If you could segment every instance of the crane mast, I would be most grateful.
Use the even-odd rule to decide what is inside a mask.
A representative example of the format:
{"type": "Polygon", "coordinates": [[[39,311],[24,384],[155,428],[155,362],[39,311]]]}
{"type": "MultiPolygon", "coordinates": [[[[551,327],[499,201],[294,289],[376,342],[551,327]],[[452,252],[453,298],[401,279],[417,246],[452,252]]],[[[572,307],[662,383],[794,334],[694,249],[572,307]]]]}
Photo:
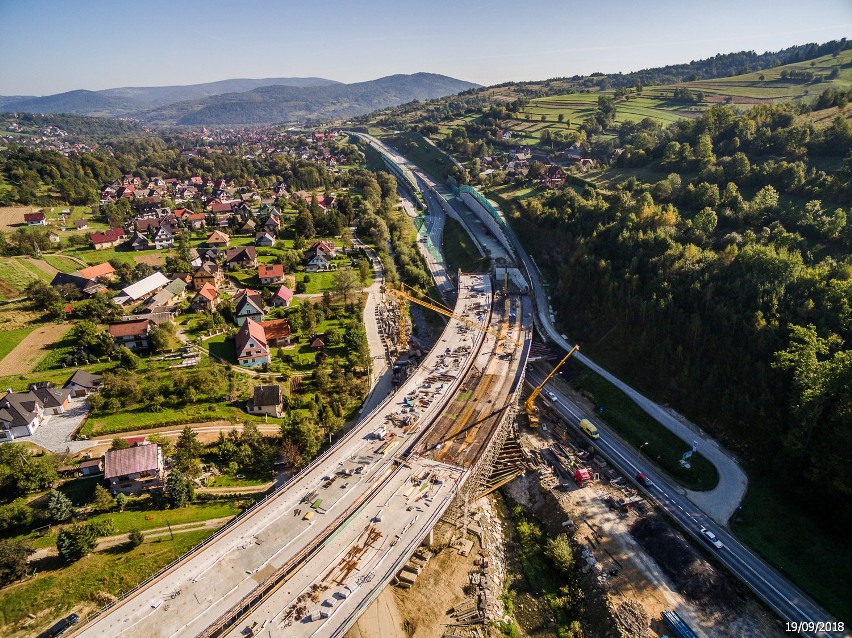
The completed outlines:
{"type": "Polygon", "coordinates": [[[558,371],[569,358],[579,349],[579,345],[574,345],[571,349],[565,356],[551,371],[539,385],[535,387],[528,398],[525,403],[525,410],[529,418],[530,427],[537,428],[539,423],[539,408],[535,405],[535,401],[546,384],[558,371]]]}

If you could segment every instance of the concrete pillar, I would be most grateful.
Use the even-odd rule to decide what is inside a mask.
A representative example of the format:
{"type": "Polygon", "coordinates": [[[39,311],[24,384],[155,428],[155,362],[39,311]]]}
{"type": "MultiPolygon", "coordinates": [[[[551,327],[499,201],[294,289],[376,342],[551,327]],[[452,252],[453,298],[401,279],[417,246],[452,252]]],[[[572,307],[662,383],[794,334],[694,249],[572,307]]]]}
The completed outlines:
{"type": "Polygon", "coordinates": [[[434,529],[430,529],[430,530],[424,541],[424,544],[428,546],[432,546],[434,543],[434,529]]]}

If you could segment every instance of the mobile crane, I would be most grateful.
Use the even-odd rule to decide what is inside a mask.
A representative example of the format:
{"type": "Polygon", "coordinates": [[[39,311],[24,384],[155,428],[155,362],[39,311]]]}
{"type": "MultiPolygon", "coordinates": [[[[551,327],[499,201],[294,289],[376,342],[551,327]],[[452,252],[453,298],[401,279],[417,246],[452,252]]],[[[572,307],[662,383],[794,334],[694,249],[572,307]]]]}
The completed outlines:
{"type": "Polygon", "coordinates": [[[579,349],[579,345],[574,345],[568,353],[552,370],[538,386],[534,388],[525,403],[525,410],[529,419],[529,424],[531,428],[537,428],[539,424],[539,408],[535,404],[536,399],[545,385],[559,370],[568,359],[579,349]]]}

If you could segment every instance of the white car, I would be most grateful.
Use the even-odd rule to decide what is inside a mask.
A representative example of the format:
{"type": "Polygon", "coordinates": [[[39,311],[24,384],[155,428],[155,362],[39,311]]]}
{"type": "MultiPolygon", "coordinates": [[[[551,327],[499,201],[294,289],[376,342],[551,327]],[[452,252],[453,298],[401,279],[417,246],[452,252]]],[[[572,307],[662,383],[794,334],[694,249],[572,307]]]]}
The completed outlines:
{"type": "Polygon", "coordinates": [[[554,392],[548,390],[547,395],[552,402],[558,402],[558,399],[554,392]]]}
{"type": "Polygon", "coordinates": [[[723,543],[716,536],[716,535],[704,527],[703,526],[700,528],[700,532],[705,540],[715,548],[718,550],[724,547],[723,543]]]}

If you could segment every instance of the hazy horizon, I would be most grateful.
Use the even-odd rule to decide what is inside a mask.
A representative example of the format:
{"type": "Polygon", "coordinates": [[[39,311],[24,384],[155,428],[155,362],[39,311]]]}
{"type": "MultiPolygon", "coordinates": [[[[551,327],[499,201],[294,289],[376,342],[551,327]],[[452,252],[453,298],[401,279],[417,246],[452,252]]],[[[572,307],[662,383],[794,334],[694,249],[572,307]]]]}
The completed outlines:
{"type": "Polygon", "coordinates": [[[806,9],[792,0],[749,2],[722,1],[687,12],[682,2],[660,0],[649,6],[620,0],[597,4],[528,2],[524,6],[500,0],[460,4],[440,0],[424,5],[399,5],[383,0],[372,0],[357,6],[335,0],[316,7],[288,1],[250,0],[237,5],[221,0],[187,0],[178,5],[159,0],[138,4],[92,0],[63,4],[42,0],[20,3],[0,0],[0,95],[44,95],[76,90],[197,84],[239,78],[318,77],[350,84],[400,73],[432,72],[484,85],[601,72],[629,72],[747,50],[763,53],[794,45],[843,38],[852,30],[852,4],[844,0],[813,0],[806,9]]]}

